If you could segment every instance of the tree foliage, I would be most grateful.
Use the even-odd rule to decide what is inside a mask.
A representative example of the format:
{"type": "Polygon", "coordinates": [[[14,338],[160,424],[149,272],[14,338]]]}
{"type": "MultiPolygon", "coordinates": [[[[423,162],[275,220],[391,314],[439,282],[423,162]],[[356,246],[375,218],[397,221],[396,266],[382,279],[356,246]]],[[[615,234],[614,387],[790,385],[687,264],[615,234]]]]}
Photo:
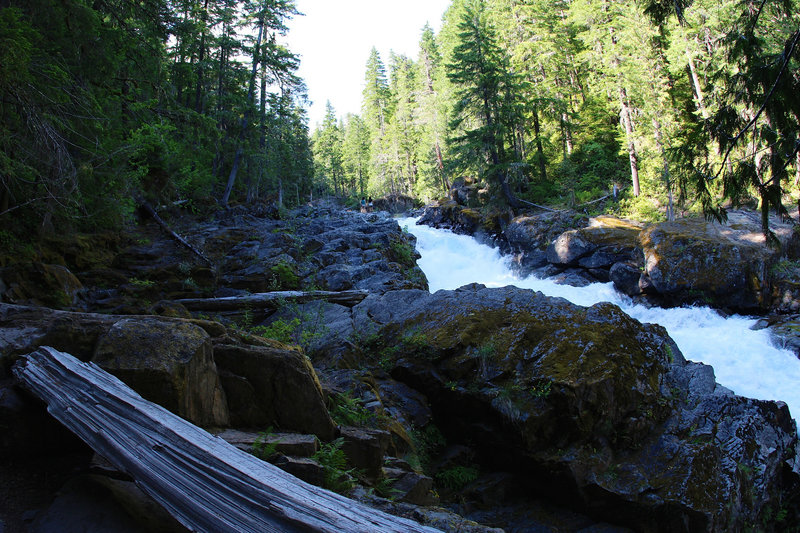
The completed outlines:
{"type": "Polygon", "coordinates": [[[117,226],[129,217],[138,199],[203,201],[220,197],[238,151],[240,179],[234,181],[228,194],[239,201],[277,194],[281,184],[296,183],[298,192],[311,190],[311,170],[302,81],[295,76],[298,58],[277,42],[276,36],[285,31],[285,20],[296,13],[291,0],[262,0],[240,3],[229,0],[100,0],[88,3],[81,0],[9,0],[0,9],[0,112],[3,118],[0,133],[0,219],[43,232],[63,224],[78,228],[117,226]],[[252,41],[253,29],[263,29],[261,43],[252,41]]]}
{"type": "MultiPolygon", "coordinates": [[[[578,206],[609,194],[615,186],[623,191],[621,207],[633,214],[670,218],[678,211],[698,211],[724,218],[724,205],[739,205],[757,197],[766,221],[769,208],[780,211],[789,193],[795,202],[800,196],[800,161],[798,157],[798,40],[800,4],[795,0],[772,2],[749,0],[620,0],[453,0],[438,34],[424,26],[416,59],[393,55],[386,66],[373,48],[366,69],[362,120],[369,134],[369,164],[357,171],[367,175],[369,193],[407,192],[426,200],[441,196],[456,178],[474,177],[490,186],[503,201],[514,204],[514,198],[533,202],[578,206]]],[[[345,177],[357,170],[352,164],[344,169],[345,177]]]]}

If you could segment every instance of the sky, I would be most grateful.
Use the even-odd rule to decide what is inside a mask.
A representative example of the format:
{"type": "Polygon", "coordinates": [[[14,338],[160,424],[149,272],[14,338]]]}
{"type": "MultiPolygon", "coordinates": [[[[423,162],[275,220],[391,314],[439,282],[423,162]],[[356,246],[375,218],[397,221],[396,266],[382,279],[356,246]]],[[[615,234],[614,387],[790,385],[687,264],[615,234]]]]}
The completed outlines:
{"type": "Polygon", "coordinates": [[[376,47],[384,63],[388,66],[390,50],[416,60],[422,29],[427,21],[436,33],[441,27],[441,18],[452,0],[308,0],[296,0],[296,7],[305,16],[296,16],[288,23],[289,31],[284,40],[291,51],[300,56],[301,62],[298,74],[305,80],[311,105],[309,109],[309,126],[312,131],[323,120],[326,101],[330,101],[338,116],[361,112],[361,95],[364,85],[365,66],[372,46],[376,47]]]}

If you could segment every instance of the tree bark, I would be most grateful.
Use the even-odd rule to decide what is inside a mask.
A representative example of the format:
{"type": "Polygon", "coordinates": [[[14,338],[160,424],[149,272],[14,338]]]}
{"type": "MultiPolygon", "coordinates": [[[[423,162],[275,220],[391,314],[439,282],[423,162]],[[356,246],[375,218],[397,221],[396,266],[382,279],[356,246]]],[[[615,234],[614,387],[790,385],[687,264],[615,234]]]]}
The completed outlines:
{"type": "Polygon", "coordinates": [[[152,206],[146,201],[140,199],[137,202],[143,210],[172,238],[202,260],[208,265],[213,266],[211,261],[199,250],[192,245],[168,226],[165,221],[161,218],[152,206]]]}
{"type": "Polygon", "coordinates": [[[537,150],[537,161],[539,168],[541,178],[543,182],[547,181],[545,160],[540,133],[540,126],[538,110],[538,106],[534,105],[533,110],[533,118],[534,132],[537,150]]]}
{"type": "Polygon", "coordinates": [[[362,290],[349,290],[345,291],[278,291],[263,293],[258,293],[242,296],[219,298],[195,298],[174,300],[182,305],[188,310],[219,311],[229,311],[245,309],[266,308],[275,308],[285,302],[302,303],[318,300],[322,300],[351,307],[359,303],[366,298],[369,292],[362,290]]]}

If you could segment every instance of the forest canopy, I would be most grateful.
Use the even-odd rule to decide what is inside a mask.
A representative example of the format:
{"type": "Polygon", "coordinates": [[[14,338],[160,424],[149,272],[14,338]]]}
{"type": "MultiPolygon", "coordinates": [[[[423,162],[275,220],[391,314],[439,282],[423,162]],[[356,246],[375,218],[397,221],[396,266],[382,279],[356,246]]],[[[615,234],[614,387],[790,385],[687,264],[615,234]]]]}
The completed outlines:
{"type": "Polygon", "coordinates": [[[322,124],[309,134],[304,83],[296,74],[300,59],[280,42],[289,18],[299,15],[292,0],[1,0],[0,5],[0,221],[31,229],[119,227],[142,201],[221,206],[260,201],[292,206],[322,193],[345,197],[408,194],[424,202],[443,197],[455,182],[479,183],[483,201],[511,208],[531,204],[581,207],[621,190],[621,201],[610,205],[617,213],[658,220],[694,210],[724,220],[726,206],[759,205],[765,215],[800,199],[799,119],[800,115],[800,6],[798,0],[452,0],[439,32],[422,27],[415,58],[393,53],[386,59],[373,48],[365,66],[361,113],[340,117],[330,101],[322,124]]]}
{"type": "Polygon", "coordinates": [[[275,38],[286,30],[285,21],[297,13],[291,0],[148,0],[133,2],[125,0],[12,0],[0,3],[0,113],[3,119],[0,134],[0,217],[44,230],[66,224],[79,229],[117,226],[130,216],[138,201],[178,201],[201,204],[213,197],[226,205],[233,189],[238,199],[251,201],[285,191],[289,201],[307,195],[314,185],[302,80],[295,75],[299,60],[275,38]]]}
{"type": "Polygon", "coordinates": [[[437,36],[427,25],[421,33],[417,58],[392,54],[385,63],[374,48],[366,65],[362,114],[338,120],[330,104],[325,122],[313,133],[316,175],[334,190],[376,196],[402,192],[428,201],[443,196],[453,181],[466,179],[485,184],[490,198],[513,207],[525,202],[577,207],[621,189],[623,199],[616,209],[646,219],[672,218],[677,210],[698,211],[723,220],[726,206],[750,204],[781,211],[786,201],[796,202],[800,196],[800,159],[798,155],[800,6],[797,1],[705,0],[453,0],[437,36]]]}

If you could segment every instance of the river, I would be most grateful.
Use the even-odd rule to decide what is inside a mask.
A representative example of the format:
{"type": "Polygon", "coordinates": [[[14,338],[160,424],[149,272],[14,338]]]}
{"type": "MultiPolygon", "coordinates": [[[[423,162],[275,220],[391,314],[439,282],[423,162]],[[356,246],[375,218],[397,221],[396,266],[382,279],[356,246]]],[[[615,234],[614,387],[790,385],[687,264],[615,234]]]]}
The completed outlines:
{"type": "Polygon", "coordinates": [[[404,218],[397,221],[417,238],[417,250],[423,256],[417,263],[428,279],[431,293],[441,289],[454,289],[469,283],[477,282],[490,287],[514,286],[539,291],[549,296],[562,297],[578,305],[589,306],[602,301],[614,303],[640,322],[656,323],[664,326],[687,359],[711,365],[714,369],[717,382],[739,395],[758,399],[779,400],[786,403],[795,418],[800,412],[800,360],[791,351],[777,348],[772,344],[767,330],[750,330],[756,319],[750,317],[735,315],[724,317],[709,307],[649,308],[632,302],[630,298],[617,292],[611,283],[598,283],[583,287],[573,287],[534,277],[519,278],[512,272],[507,258],[502,257],[497,249],[478,243],[474,238],[416,224],[415,218],[404,218]]]}

